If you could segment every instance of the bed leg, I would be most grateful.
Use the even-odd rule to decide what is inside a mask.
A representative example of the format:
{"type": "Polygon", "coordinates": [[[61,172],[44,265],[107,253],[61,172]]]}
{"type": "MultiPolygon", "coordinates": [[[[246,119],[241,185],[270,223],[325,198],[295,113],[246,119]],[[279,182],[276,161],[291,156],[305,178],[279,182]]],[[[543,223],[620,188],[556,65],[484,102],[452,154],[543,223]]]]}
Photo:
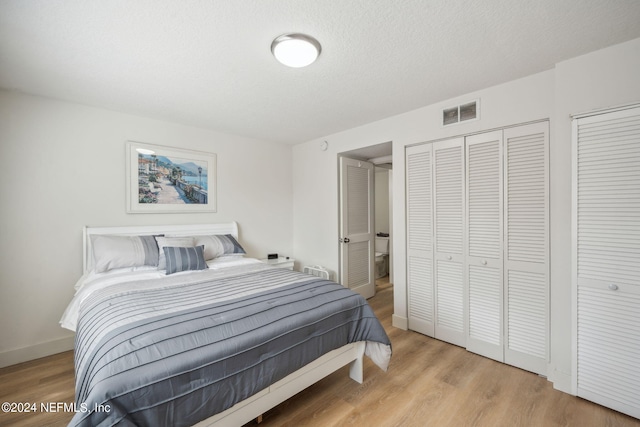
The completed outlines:
{"type": "Polygon", "coordinates": [[[350,371],[349,375],[351,379],[352,379],[360,384],[364,383],[363,382],[363,360],[365,349],[365,342],[358,342],[356,346],[357,357],[350,365],[350,371]]]}
{"type": "Polygon", "coordinates": [[[256,418],[256,421],[259,425],[263,420],[263,414],[261,414],[256,418]]]}

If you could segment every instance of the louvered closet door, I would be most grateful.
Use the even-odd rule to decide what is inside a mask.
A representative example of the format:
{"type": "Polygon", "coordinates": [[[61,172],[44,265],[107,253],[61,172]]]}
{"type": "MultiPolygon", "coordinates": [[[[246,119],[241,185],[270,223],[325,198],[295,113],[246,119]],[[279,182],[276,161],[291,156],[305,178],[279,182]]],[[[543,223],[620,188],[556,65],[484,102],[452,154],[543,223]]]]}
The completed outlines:
{"type": "Polygon", "coordinates": [[[505,362],[545,376],[547,369],[547,360],[549,288],[549,262],[548,229],[549,225],[548,188],[548,144],[549,138],[548,121],[504,129],[505,173],[505,258],[504,262],[505,350],[505,362]]]}
{"type": "Polygon", "coordinates": [[[574,121],[574,144],[576,191],[574,195],[575,227],[574,248],[577,283],[577,388],[578,395],[640,419],[640,107],[583,118],[574,121]]]}
{"type": "Polygon", "coordinates": [[[462,346],[466,344],[465,315],[466,298],[463,279],[464,207],[464,184],[465,180],[464,149],[464,137],[433,143],[434,169],[434,235],[435,239],[434,268],[435,300],[435,338],[462,346]]]}
{"type": "Polygon", "coordinates": [[[499,361],[504,361],[503,344],[503,269],[502,176],[502,130],[473,136],[466,138],[467,181],[466,188],[467,225],[465,271],[468,288],[468,333],[466,346],[468,350],[499,361]]]}
{"type": "Polygon", "coordinates": [[[434,337],[434,303],[433,270],[432,183],[432,144],[425,144],[406,148],[406,192],[407,238],[407,273],[408,295],[408,325],[409,329],[434,337]]]}

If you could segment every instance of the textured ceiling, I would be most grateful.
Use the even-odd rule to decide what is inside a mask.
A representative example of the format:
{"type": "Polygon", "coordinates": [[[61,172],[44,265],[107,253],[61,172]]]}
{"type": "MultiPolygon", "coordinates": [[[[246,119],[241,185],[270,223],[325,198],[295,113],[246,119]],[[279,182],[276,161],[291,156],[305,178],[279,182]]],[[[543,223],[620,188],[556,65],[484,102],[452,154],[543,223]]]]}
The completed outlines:
{"type": "Polygon", "coordinates": [[[557,62],[640,36],[640,0],[135,0],[0,0],[0,87],[261,139],[296,144],[551,68],[557,62]],[[308,33],[320,41],[323,51],[318,61],[305,69],[290,69],[276,62],[269,51],[274,37],[288,32],[308,33]]]}

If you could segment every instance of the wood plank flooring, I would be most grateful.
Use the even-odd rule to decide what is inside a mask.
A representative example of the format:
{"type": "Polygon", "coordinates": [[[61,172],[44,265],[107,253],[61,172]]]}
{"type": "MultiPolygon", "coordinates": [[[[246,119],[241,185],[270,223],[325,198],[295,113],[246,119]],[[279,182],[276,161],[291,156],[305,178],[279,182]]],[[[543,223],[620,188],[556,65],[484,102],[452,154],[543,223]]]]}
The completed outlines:
{"type": "MultiPolygon", "coordinates": [[[[393,355],[389,370],[385,373],[367,359],[365,365],[365,382],[361,385],[349,380],[347,367],[338,371],[264,414],[260,427],[283,426],[493,426],[601,426],[640,427],[640,421],[576,397],[554,390],[547,380],[534,374],[478,356],[463,349],[413,332],[396,329],[390,325],[393,306],[392,286],[385,280],[378,283],[377,295],[369,301],[392,341],[393,355]]],[[[38,413],[22,414],[0,413],[0,426],[65,426],[74,414],[65,411],[44,413],[39,410],[40,403],[59,402],[73,403],[74,392],[73,353],[67,352],[37,360],[0,369],[0,402],[35,402],[38,406],[38,413]]],[[[246,426],[258,425],[254,421],[246,426]]]]}

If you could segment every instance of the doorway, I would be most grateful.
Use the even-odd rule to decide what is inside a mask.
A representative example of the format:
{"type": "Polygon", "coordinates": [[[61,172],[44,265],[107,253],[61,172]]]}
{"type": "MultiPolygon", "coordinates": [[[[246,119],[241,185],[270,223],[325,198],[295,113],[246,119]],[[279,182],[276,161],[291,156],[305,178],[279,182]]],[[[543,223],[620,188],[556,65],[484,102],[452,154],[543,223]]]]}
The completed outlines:
{"type": "MultiPolygon", "coordinates": [[[[376,288],[387,288],[393,284],[393,235],[392,231],[393,215],[392,190],[393,186],[392,167],[392,142],[383,143],[345,152],[339,153],[338,158],[340,165],[347,163],[346,159],[352,159],[348,162],[362,165],[366,163],[372,164],[372,213],[370,234],[371,244],[367,253],[367,263],[371,281],[371,291],[367,293],[368,297],[373,296],[376,288]]],[[[339,223],[340,265],[339,282],[350,288],[348,271],[350,266],[349,255],[351,240],[347,237],[345,244],[344,237],[348,231],[344,228],[343,218],[347,217],[348,201],[344,199],[345,195],[344,184],[341,177],[339,183],[339,223]]],[[[355,260],[356,264],[361,266],[362,261],[355,260]]],[[[362,216],[366,215],[366,210],[362,210],[362,216]]],[[[366,288],[361,286],[361,290],[366,288]]]]}

